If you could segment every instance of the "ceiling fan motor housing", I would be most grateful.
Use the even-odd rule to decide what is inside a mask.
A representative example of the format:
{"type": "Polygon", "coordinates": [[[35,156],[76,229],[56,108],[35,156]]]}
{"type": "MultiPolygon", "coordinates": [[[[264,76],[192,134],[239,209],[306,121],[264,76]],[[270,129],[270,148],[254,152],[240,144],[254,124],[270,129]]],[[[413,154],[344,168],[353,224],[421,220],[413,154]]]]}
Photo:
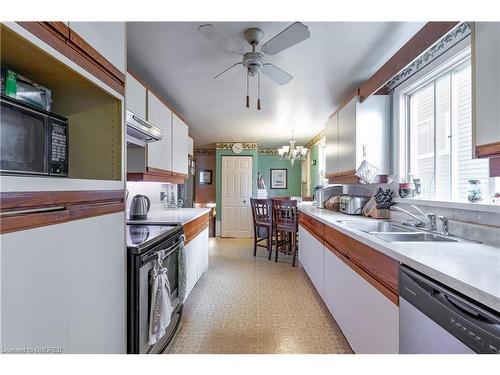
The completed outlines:
{"type": "Polygon", "coordinates": [[[245,30],[244,35],[246,41],[252,45],[257,45],[263,37],[264,34],[262,30],[258,28],[250,28],[245,30]]]}
{"type": "Polygon", "coordinates": [[[248,71],[250,76],[252,76],[252,77],[257,75],[262,71],[263,67],[263,60],[264,56],[260,53],[258,52],[252,53],[246,53],[243,58],[243,65],[248,71]]]}

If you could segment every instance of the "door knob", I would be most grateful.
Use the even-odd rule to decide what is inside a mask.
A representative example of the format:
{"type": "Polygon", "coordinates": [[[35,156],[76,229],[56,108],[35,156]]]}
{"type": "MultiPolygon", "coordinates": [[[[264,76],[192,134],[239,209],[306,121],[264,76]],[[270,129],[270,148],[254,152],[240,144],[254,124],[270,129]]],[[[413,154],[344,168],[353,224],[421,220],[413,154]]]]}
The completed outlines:
{"type": "Polygon", "coordinates": [[[243,203],[246,203],[246,200],[243,200],[243,203]]]}

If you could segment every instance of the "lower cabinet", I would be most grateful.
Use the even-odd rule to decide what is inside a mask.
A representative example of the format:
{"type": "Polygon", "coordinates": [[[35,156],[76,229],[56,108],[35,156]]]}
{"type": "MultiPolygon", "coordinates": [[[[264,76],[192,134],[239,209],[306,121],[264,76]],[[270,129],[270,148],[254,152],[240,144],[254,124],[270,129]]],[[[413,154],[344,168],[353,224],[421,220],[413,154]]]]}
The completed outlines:
{"type": "Polygon", "coordinates": [[[324,302],[346,337],[354,352],[363,354],[378,353],[399,353],[399,310],[397,306],[327,248],[325,248],[324,277],[324,302]]]}
{"type": "Polygon", "coordinates": [[[124,232],[125,212],[110,214],[1,235],[0,263],[1,267],[1,333],[0,344],[5,349],[25,348],[36,351],[53,348],[56,352],[81,354],[86,353],[126,353],[126,258],[125,236],[124,232]]]}
{"type": "Polygon", "coordinates": [[[319,294],[324,299],[324,248],[321,242],[319,241],[304,228],[299,226],[300,249],[299,252],[299,260],[319,294]]]}
{"type": "Polygon", "coordinates": [[[306,229],[299,224],[299,236],[300,240],[299,261],[306,272],[351,346],[356,354],[399,353],[399,307],[361,276],[340,258],[342,255],[334,253],[323,245],[322,241],[314,236],[306,229]]]}
{"type": "Polygon", "coordinates": [[[208,228],[206,228],[193,239],[185,246],[186,258],[186,298],[187,298],[202,275],[207,270],[209,261],[208,238],[208,228]]]}

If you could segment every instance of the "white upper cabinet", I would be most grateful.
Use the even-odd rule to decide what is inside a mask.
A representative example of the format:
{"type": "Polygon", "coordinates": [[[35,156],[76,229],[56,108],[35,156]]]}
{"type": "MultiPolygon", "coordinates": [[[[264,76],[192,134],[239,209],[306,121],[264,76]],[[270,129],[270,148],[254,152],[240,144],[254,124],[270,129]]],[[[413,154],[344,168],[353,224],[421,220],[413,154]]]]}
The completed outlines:
{"type": "Polygon", "coordinates": [[[356,106],[357,98],[354,98],[344,106],[338,113],[339,118],[338,141],[338,172],[340,173],[349,172],[351,175],[356,168],[356,106]]]}
{"type": "MultiPolygon", "coordinates": [[[[163,138],[159,141],[148,144],[147,149],[147,166],[153,168],[160,169],[166,171],[172,171],[172,118],[172,113],[168,107],[151,92],[147,91],[147,120],[154,125],[160,128],[163,133],[163,138]]],[[[185,154],[187,159],[187,150],[185,154]]]]}
{"type": "Polygon", "coordinates": [[[334,174],[339,172],[338,163],[338,112],[332,115],[326,125],[326,147],[325,151],[326,163],[326,174],[334,174]]]}
{"type": "Polygon", "coordinates": [[[186,175],[188,174],[188,127],[180,118],[173,114],[172,129],[172,172],[181,174],[186,175]]]}
{"type": "Polygon", "coordinates": [[[69,27],[73,30],[119,70],[124,73],[126,72],[126,41],[125,22],[69,22],[69,27]]]}
{"type": "Polygon", "coordinates": [[[142,84],[131,75],[128,72],[126,75],[126,96],[125,100],[126,104],[126,108],[130,111],[144,119],[146,118],[146,95],[147,97],[146,88],[142,84]]]}
{"type": "Polygon", "coordinates": [[[390,174],[390,106],[389,95],[372,95],[361,104],[356,96],[331,117],[326,126],[326,142],[327,146],[326,165],[326,174],[331,175],[352,175],[359,166],[363,160],[363,146],[366,146],[367,160],[379,169],[379,174],[390,174]]]}
{"type": "Polygon", "coordinates": [[[475,146],[485,145],[500,142],[500,23],[496,22],[475,22],[473,29],[473,55],[472,59],[473,65],[473,98],[475,106],[474,111],[475,146]]]}

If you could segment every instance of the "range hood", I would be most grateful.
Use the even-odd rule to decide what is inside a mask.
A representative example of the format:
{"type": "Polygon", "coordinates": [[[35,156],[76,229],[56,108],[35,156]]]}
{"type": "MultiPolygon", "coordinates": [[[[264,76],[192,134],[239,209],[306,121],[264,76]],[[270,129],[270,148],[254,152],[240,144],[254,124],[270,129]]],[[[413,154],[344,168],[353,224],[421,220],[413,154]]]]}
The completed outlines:
{"type": "Polygon", "coordinates": [[[133,113],[127,110],[126,118],[127,126],[127,142],[140,146],[144,147],[148,143],[149,143],[161,140],[163,138],[163,134],[161,129],[152,124],[133,113]]]}

